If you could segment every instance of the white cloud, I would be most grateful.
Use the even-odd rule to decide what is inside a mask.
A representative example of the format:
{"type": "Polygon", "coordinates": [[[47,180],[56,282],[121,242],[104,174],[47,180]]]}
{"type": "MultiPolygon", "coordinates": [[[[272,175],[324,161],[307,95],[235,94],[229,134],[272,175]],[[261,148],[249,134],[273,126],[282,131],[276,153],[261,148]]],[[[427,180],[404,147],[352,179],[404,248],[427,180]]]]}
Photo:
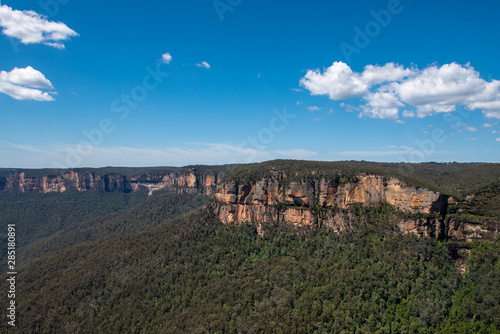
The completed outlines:
{"type": "Polygon", "coordinates": [[[500,142],[500,138],[497,138],[496,141],[499,142],[500,142]]]}
{"type": "Polygon", "coordinates": [[[447,113],[451,112],[455,110],[455,106],[451,105],[437,105],[427,104],[425,105],[420,105],[416,107],[417,115],[417,117],[422,118],[433,114],[434,112],[439,113],[447,113]]]}
{"type": "Polygon", "coordinates": [[[483,110],[483,114],[488,118],[493,118],[500,119],[500,96],[499,96],[497,101],[479,102],[470,103],[469,108],[473,110],[476,109],[481,109],[483,110]]]}
{"type": "Polygon", "coordinates": [[[361,97],[369,92],[369,86],[358,73],[354,73],[348,65],[342,62],[334,62],[333,65],[326,69],[323,74],[318,70],[310,70],[306,73],[305,77],[300,80],[300,84],[311,92],[312,95],[328,95],[333,100],[342,100],[357,97],[361,97]]]}
{"type": "Polygon", "coordinates": [[[415,113],[412,111],[406,109],[404,110],[403,111],[402,116],[408,118],[410,118],[415,117],[415,113]]]}
{"type": "Polygon", "coordinates": [[[435,106],[465,104],[472,102],[471,98],[474,93],[484,84],[484,80],[479,78],[479,73],[474,70],[470,65],[462,66],[455,63],[451,63],[438,67],[434,65],[427,68],[421,71],[416,71],[416,75],[401,83],[395,84],[395,88],[402,101],[411,105],[419,106],[426,105],[437,105],[435,106]]]}
{"type": "Polygon", "coordinates": [[[360,108],[347,104],[343,102],[339,104],[341,105],[340,106],[344,108],[348,112],[359,111],[360,109],[360,108]]]}
{"type": "Polygon", "coordinates": [[[309,106],[305,108],[309,109],[307,110],[314,111],[319,111],[323,109],[324,108],[322,108],[315,106],[309,106]]]}
{"type": "Polygon", "coordinates": [[[488,123],[486,123],[484,124],[483,125],[484,128],[490,128],[494,126],[488,123]]]}
{"type": "Polygon", "coordinates": [[[0,71],[0,93],[4,93],[15,99],[20,100],[53,101],[54,101],[53,97],[48,93],[38,89],[52,89],[53,86],[49,80],[40,72],[29,66],[28,67],[19,69],[20,68],[14,68],[11,72],[0,71]]]}
{"type": "Polygon", "coordinates": [[[386,92],[378,91],[380,92],[370,93],[364,98],[367,102],[366,105],[362,106],[363,111],[359,116],[367,116],[373,118],[390,119],[394,120],[399,118],[399,107],[404,106],[398,99],[393,92],[387,91],[386,92]]]}
{"type": "Polygon", "coordinates": [[[290,88],[291,91],[298,92],[302,92],[302,89],[298,88],[290,88]]]}
{"type": "Polygon", "coordinates": [[[393,122],[396,124],[405,124],[405,121],[398,119],[393,122]]]}
{"type": "Polygon", "coordinates": [[[413,117],[416,110],[416,115],[422,118],[437,113],[449,113],[455,111],[457,106],[463,106],[471,110],[480,109],[487,118],[500,118],[500,81],[494,80],[489,82],[480,78],[480,74],[469,64],[463,66],[456,63],[446,64],[440,67],[433,65],[421,70],[414,68],[407,68],[393,63],[389,63],[383,66],[373,65],[367,65],[361,73],[353,72],[349,66],[342,62],[336,62],[322,73],[318,70],[309,70],[305,76],[300,80],[300,84],[310,91],[311,95],[326,95],[333,100],[345,100],[351,98],[362,98],[368,102],[362,107],[363,111],[360,115],[376,118],[398,119],[401,109],[404,117],[413,117]]]}
{"type": "Polygon", "coordinates": [[[402,80],[412,74],[412,71],[409,69],[405,69],[403,66],[392,63],[387,63],[386,65],[382,66],[367,65],[362,73],[362,77],[365,82],[371,85],[380,84],[386,82],[391,82],[398,81],[402,80]]]}
{"type": "Polygon", "coordinates": [[[203,67],[207,69],[209,69],[212,67],[205,61],[204,61],[201,63],[194,64],[198,67],[203,67]]]}
{"type": "Polygon", "coordinates": [[[63,41],[69,40],[72,37],[79,35],[63,23],[59,22],[48,21],[46,17],[39,14],[33,11],[23,11],[15,10],[3,4],[0,8],[0,27],[2,27],[2,33],[7,36],[19,39],[22,44],[42,44],[60,49],[64,49],[63,41]]]}
{"type": "Polygon", "coordinates": [[[172,57],[170,53],[168,52],[162,55],[162,62],[165,64],[170,64],[171,60],[172,62],[172,57]]]}
{"type": "Polygon", "coordinates": [[[468,125],[468,124],[461,122],[456,122],[452,124],[451,123],[451,127],[459,132],[469,131],[470,132],[476,132],[479,130],[476,128],[468,125]]]}
{"type": "Polygon", "coordinates": [[[469,141],[476,141],[479,139],[475,138],[468,138],[469,141]]]}
{"type": "Polygon", "coordinates": [[[454,126],[458,127],[462,127],[458,132],[470,131],[471,132],[477,132],[477,130],[476,128],[472,126],[468,126],[467,124],[461,123],[463,124],[458,123],[454,126]]]}
{"type": "Polygon", "coordinates": [[[46,150],[38,148],[34,146],[28,145],[16,144],[8,142],[2,142],[7,146],[16,149],[24,151],[32,152],[37,153],[47,154],[51,154],[53,153],[49,150],[46,150]]]}
{"type": "Polygon", "coordinates": [[[21,69],[15,68],[9,72],[2,71],[0,74],[0,78],[13,84],[29,86],[35,88],[45,88],[49,89],[53,87],[50,81],[45,78],[43,74],[29,66],[21,69]]]}

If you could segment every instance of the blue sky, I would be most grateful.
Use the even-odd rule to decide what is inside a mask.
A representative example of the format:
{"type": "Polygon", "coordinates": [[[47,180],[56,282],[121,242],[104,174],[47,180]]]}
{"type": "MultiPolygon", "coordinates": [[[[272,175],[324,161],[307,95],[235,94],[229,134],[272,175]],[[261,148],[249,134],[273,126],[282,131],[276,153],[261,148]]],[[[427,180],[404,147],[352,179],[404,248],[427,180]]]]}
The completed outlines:
{"type": "Polygon", "coordinates": [[[0,167],[64,167],[135,166],[242,163],[280,158],[320,160],[361,160],[398,162],[449,161],[473,161],[500,162],[500,70],[498,65],[500,21],[500,3],[493,1],[428,1],[424,0],[308,1],[212,0],[206,1],[87,1],[65,0],[27,1],[1,1],[0,14],[0,167]]]}

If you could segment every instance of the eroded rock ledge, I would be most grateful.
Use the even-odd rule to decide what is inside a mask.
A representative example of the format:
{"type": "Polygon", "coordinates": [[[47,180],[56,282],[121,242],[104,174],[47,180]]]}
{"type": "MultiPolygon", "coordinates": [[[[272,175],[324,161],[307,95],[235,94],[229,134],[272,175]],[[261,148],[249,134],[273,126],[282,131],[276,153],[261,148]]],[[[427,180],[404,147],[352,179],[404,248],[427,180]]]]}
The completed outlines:
{"type": "Polygon", "coordinates": [[[446,216],[449,201],[453,198],[423,188],[411,187],[397,179],[374,175],[360,174],[350,181],[341,182],[337,179],[330,180],[326,179],[305,180],[288,182],[286,175],[278,175],[253,182],[239,182],[235,181],[219,184],[215,196],[218,202],[214,210],[223,223],[230,224],[251,221],[260,224],[279,221],[293,224],[297,226],[326,227],[341,231],[355,227],[357,219],[352,210],[355,206],[374,207],[387,203],[403,214],[396,217],[399,228],[405,233],[413,233],[419,235],[444,239],[450,237],[461,239],[481,238],[488,234],[494,233],[498,222],[490,221],[475,222],[446,216]]]}
{"type": "Polygon", "coordinates": [[[64,171],[42,176],[28,176],[23,172],[14,172],[6,177],[0,177],[0,191],[30,193],[59,193],[71,190],[82,191],[95,190],[103,192],[126,192],[147,191],[150,195],[157,191],[173,191],[179,193],[191,192],[214,196],[217,202],[213,210],[223,223],[230,224],[251,221],[261,224],[278,221],[293,224],[297,226],[328,227],[338,231],[354,228],[359,222],[352,209],[356,206],[375,207],[386,203],[403,215],[394,216],[401,231],[429,237],[468,240],[486,237],[490,238],[499,232],[500,224],[498,220],[475,217],[471,218],[448,214],[448,204],[456,204],[455,199],[427,189],[410,186],[397,179],[371,174],[359,174],[349,179],[340,177],[330,179],[310,176],[301,179],[296,176],[292,179],[283,172],[275,171],[268,176],[256,181],[224,181],[225,171],[200,171],[193,168],[186,168],[173,172],[153,172],[130,176],[114,173],[100,175],[90,170],[64,171]]]}
{"type": "Polygon", "coordinates": [[[16,172],[11,174],[6,178],[0,178],[0,191],[6,191],[28,193],[49,193],[56,192],[60,193],[70,190],[82,191],[93,190],[104,192],[121,192],[148,191],[150,195],[155,191],[162,190],[174,190],[178,192],[199,192],[208,195],[213,194],[216,185],[218,181],[218,173],[209,173],[196,175],[192,169],[180,172],[174,173],[146,173],[129,177],[117,173],[113,173],[102,175],[89,171],[66,171],[39,177],[28,176],[23,172],[16,172]]]}

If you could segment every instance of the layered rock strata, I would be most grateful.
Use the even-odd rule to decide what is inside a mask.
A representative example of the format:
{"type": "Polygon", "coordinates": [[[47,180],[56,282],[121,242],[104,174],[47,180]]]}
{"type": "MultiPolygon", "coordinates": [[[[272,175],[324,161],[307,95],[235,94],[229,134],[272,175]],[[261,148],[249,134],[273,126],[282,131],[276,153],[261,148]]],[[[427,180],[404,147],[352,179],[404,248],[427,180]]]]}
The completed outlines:
{"type": "Polygon", "coordinates": [[[28,193],[49,193],[56,192],[60,193],[70,190],[82,191],[93,190],[104,192],[121,192],[148,191],[150,195],[155,191],[164,190],[173,190],[179,192],[199,192],[208,195],[213,194],[218,178],[217,173],[202,175],[203,174],[196,175],[195,171],[187,171],[176,173],[147,173],[130,177],[115,173],[100,175],[90,171],[64,171],[59,173],[38,177],[28,176],[23,172],[16,172],[12,173],[7,177],[0,178],[0,191],[4,191],[28,193]]]}

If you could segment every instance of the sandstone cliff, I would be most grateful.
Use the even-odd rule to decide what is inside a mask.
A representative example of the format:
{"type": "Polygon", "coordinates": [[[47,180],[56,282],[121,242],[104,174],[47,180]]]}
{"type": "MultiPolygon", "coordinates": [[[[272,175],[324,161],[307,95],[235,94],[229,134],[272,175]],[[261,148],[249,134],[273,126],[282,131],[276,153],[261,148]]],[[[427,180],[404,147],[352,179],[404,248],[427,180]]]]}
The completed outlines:
{"type": "Polygon", "coordinates": [[[399,218],[395,218],[401,231],[429,237],[440,238],[454,237],[458,239],[467,239],[480,238],[495,232],[493,227],[494,223],[498,234],[498,222],[476,221],[447,217],[448,202],[454,200],[445,195],[425,189],[409,186],[397,179],[365,174],[357,175],[354,180],[341,182],[337,179],[330,179],[321,178],[288,182],[288,176],[281,174],[277,174],[271,177],[252,182],[241,182],[233,181],[219,184],[215,196],[218,202],[214,210],[223,223],[227,224],[251,221],[263,224],[273,221],[287,222],[298,226],[327,227],[340,231],[353,228],[358,223],[352,209],[358,205],[372,207],[387,203],[403,215],[399,218]]]}
{"type": "MultiPolygon", "coordinates": [[[[286,211],[292,209],[295,214],[298,208],[310,208],[318,206],[325,208],[334,207],[346,209],[355,204],[361,204],[367,206],[372,206],[386,202],[400,211],[414,213],[440,213],[446,211],[447,197],[435,192],[420,188],[409,187],[397,179],[392,178],[387,181],[384,177],[373,175],[359,175],[355,181],[340,183],[336,180],[317,179],[317,180],[291,182],[287,185],[283,179],[272,178],[241,184],[235,181],[218,185],[216,198],[232,210],[226,210],[231,216],[223,217],[223,221],[230,223],[235,221],[250,220],[261,220],[262,207],[271,207],[279,204],[289,207],[286,211]]],[[[313,225],[314,221],[305,213],[302,219],[298,219],[306,225],[313,225]]],[[[295,215],[290,213],[290,217],[295,215]]]]}
{"type": "Polygon", "coordinates": [[[0,191],[18,192],[27,193],[47,193],[56,192],[60,193],[70,190],[82,191],[95,190],[102,192],[121,192],[148,191],[150,195],[155,191],[164,190],[176,191],[180,193],[187,192],[197,192],[208,195],[212,195],[219,176],[217,173],[198,173],[193,168],[175,173],[147,173],[129,177],[118,173],[112,173],[101,175],[91,171],[64,171],[42,176],[27,176],[25,172],[13,172],[7,177],[0,177],[0,191]]]}
{"type": "Polygon", "coordinates": [[[401,231],[429,237],[467,239],[490,237],[499,232],[500,224],[499,220],[449,214],[448,206],[457,204],[454,199],[431,190],[411,186],[393,177],[362,173],[347,178],[341,177],[319,177],[313,171],[306,175],[295,175],[291,177],[283,171],[277,170],[270,172],[268,176],[248,181],[224,180],[224,176],[228,175],[228,170],[221,167],[209,169],[180,168],[174,171],[151,171],[129,176],[116,172],[102,173],[102,170],[63,170],[40,176],[27,175],[25,171],[13,171],[7,176],[0,176],[0,191],[30,193],[43,193],[96,190],[102,192],[126,192],[146,191],[151,195],[156,191],[172,191],[178,193],[197,193],[214,196],[217,202],[213,210],[223,223],[229,224],[250,221],[263,224],[274,221],[286,222],[297,226],[326,227],[339,231],[354,228],[360,221],[353,213],[355,206],[375,207],[385,203],[389,205],[401,214],[394,218],[401,231]]]}

